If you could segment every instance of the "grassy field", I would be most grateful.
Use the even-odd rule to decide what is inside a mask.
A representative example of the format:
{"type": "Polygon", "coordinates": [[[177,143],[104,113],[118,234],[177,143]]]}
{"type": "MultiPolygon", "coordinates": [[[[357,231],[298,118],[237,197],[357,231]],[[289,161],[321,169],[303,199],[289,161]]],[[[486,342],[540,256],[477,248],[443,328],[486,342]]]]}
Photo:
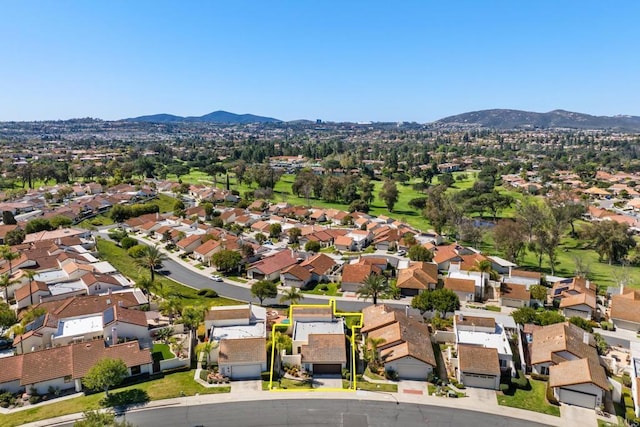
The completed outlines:
{"type": "Polygon", "coordinates": [[[159,205],[160,213],[164,213],[173,211],[174,203],[178,200],[174,198],[165,194],[158,194],[157,198],[148,203],[159,205]]]}
{"type": "MultiPolygon", "coordinates": [[[[230,391],[230,387],[223,387],[205,388],[193,380],[195,370],[182,372],[172,373],[161,378],[112,390],[111,395],[136,390],[147,394],[149,400],[156,400],[180,397],[182,392],[184,396],[192,396],[196,394],[205,394],[226,393],[230,391]]],[[[0,415],[0,425],[7,427],[19,426],[23,424],[54,417],[101,408],[100,402],[104,397],[104,393],[96,393],[50,404],[6,415],[0,415]]]]}
{"type": "Polygon", "coordinates": [[[513,407],[542,413],[560,417],[560,410],[558,406],[549,404],[546,400],[546,382],[529,379],[532,389],[527,391],[519,389],[515,389],[514,395],[509,395],[501,393],[497,396],[499,405],[513,407]]]}
{"type": "MultiPolygon", "coordinates": [[[[161,293],[165,295],[169,295],[183,299],[186,305],[203,306],[215,306],[236,305],[243,304],[241,302],[222,297],[208,298],[198,295],[196,289],[190,288],[161,275],[156,275],[156,280],[161,286],[161,293]]],[[[111,263],[114,267],[126,276],[135,281],[144,275],[148,274],[146,270],[141,269],[127,253],[127,251],[121,248],[114,243],[100,238],[97,243],[98,250],[100,254],[100,258],[111,263]]]]}

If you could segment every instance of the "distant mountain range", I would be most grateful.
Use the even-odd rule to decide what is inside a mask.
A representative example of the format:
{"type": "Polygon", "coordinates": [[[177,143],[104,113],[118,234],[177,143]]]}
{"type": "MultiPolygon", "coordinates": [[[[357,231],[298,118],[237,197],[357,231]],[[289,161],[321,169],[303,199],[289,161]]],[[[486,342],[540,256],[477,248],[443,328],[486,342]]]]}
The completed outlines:
{"type": "Polygon", "coordinates": [[[457,126],[468,127],[479,127],[501,129],[565,128],[580,129],[595,129],[640,132],[640,116],[595,116],[562,110],[556,110],[545,113],[540,113],[517,110],[503,109],[491,109],[465,113],[444,118],[432,123],[432,125],[447,127],[457,126]]]}
{"type": "Polygon", "coordinates": [[[269,117],[258,116],[251,114],[236,114],[225,111],[216,111],[199,117],[193,116],[185,117],[168,114],[159,114],[142,116],[125,119],[125,121],[134,122],[166,123],[189,122],[206,122],[213,123],[236,124],[261,123],[266,123],[281,122],[281,120],[269,117]]]}

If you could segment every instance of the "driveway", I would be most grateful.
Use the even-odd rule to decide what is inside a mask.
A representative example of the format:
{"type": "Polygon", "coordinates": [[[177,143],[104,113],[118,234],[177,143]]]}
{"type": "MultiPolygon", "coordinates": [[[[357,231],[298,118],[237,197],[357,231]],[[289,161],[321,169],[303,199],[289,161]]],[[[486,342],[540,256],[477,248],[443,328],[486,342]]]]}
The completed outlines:
{"type": "Polygon", "coordinates": [[[342,381],[342,377],[338,375],[313,375],[313,389],[343,389],[342,381]]]}
{"type": "Polygon", "coordinates": [[[241,395],[249,393],[262,392],[262,380],[245,380],[243,381],[232,381],[231,386],[231,394],[237,394],[241,395]]]}
{"type": "Polygon", "coordinates": [[[561,414],[563,425],[568,427],[572,426],[579,427],[592,427],[597,426],[597,422],[595,412],[594,410],[571,405],[562,404],[561,409],[561,414]]]}

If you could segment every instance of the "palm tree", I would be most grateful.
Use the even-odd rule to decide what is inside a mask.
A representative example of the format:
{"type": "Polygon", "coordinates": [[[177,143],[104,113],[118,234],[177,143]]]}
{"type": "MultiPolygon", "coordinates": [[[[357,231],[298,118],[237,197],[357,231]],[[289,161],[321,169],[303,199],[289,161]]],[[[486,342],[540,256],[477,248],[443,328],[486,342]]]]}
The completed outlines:
{"type": "Polygon", "coordinates": [[[483,273],[483,279],[485,274],[489,274],[488,275],[491,280],[498,280],[498,273],[493,268],[491,261],[485,259],[485,260],[476,261],[476,265],[470,268],[470,271],[475,271],[483,273]]]}
{"type": "Polygon", "coordinates": [[[18,283],[18,281],[11,279],[10,275],[5,273],[0,276],[0,287],[1,285],[4,289],[5,302],[9,303],[8,287],[14,284],[18,283]]]}
{"type": "Polygon", "coordinates": [[[206,341],[206,342],[198,344],[196,348],[197,355],[198,354],[202,354],[203,352],[206,357],[207,367],[210,363],[210,355],[211,351],[212,351],[218,347],[219,343],[216,341],[206,341]]]}
{"type": "Polygon", "coordinates": [[[162,252],[158,246],[146,246],[143,252],[141,257],[136,260],[139,265],[144,268],[148,268],[150,272],[151,282],[153,283],[155,279],[155,270],[162,267],[163,262],[168,259],[166,255],[162,252]]]}
{"type": "Polygon", "coordinates": [[[370,369],[378,373],[381,363],[379,356],[378,347],[387,341],[383,338],[378,338],[368,337],[366,341],[365,355],[367,356],[368,361],[370,365],[370,369]]]}
{"type": "Polygon", "coordinates": [[[159,307],[162,314],[169,316],[170,322],[172,325],[176,315],[181,313],[183,308],[183,304],[181,300],[177,298],[167,297],[162,300],[159,307]]]}
{"type": "Polygon", "coordinates": [[[150,279],[146,277],[143,277],[136,281],[135,286],[143,291],[143,292],[147,297],[147,304],[150,304],[150,299],[152,291],[155,291],[159,289],[159,284],[155,283],[150,279]]]}
{"type": "Polygon", "coordinates": [[[299,303],[304,297],[300,289],[296,288],[292,286],[287,290],[284,291],[282,296],[280,299],[280,303],[286,304],[287,302],[291,305],[299,303]]]}
{"type": "Polygon", "coordinates": [[[372,273],[363,280],[362,285],[356,292],[359,298],[368,299],[370,296],[373,300],[374,305],[377,305],[377,301],[379,296],[388,292],[389,292],[389,284],[386,278],[382,275],[374,273],[372,273]]]}
{"type": "Polygon", "coordinates": [[[9,262],[9,275],[13,274],[12,273],[12,261],[16,259],[20,256],[17,252],[13,252],[10,247],[6,245],[2,247],[1,254],[3,259],[9,262]]]}
{"type": "Polygon", "coordinates": [[[29,282],[29,287],[30,305],[33,305],[32,284],[34,278],[37,274],[36,271],[32,270],[23,270],[24,275],[26,276],[29,282]]]}

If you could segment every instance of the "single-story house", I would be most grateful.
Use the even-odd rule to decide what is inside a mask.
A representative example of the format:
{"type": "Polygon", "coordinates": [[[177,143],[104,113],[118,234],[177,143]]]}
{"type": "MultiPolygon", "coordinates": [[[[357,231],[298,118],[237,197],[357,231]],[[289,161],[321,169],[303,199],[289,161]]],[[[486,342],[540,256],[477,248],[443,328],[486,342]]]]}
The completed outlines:
{"type": "Polygon", "coordinates": [[[635,332],[640,331],[640,291],[628,290],[620,295],[612,295],[610,307],[610,318],[616,328],[628,330],[635,332]]]}
{"type": "Polygon", "coordinates": [[[220,341],[218,359],[219,372],[228,377],[235,380],[248,379],[259,379],[262,372],[267,370],[266,341],[264,337],[253,337],[255,338],[233,339],[224,339],[220,341]]]}
{"type": "Polygon", "coordinates": [[[484,388],[495,390],[499,390],[501,373],[497,349],[472,345],[460,344],[457,348],[458,367],[457,372],[457,380],[468,387],[484,388]]]}
{"type": "Polygon", "coordinates": [[[553,393],[555,397],[559,402],[592,409],[598,407],[603,403],[605,392],[609,390],[609,384],[604,369],[599,363],[597,359],[591,358],[585,358],[562,362],[549,368],[549,387],[553,388],[553,393]]]}
{"type": "Polygon", "coordinates": [[[531,297],[528,285],[507,283],[502,283],[500,291],[500,304],[501,306],[517,308],[530,306],[531,297]]]}

